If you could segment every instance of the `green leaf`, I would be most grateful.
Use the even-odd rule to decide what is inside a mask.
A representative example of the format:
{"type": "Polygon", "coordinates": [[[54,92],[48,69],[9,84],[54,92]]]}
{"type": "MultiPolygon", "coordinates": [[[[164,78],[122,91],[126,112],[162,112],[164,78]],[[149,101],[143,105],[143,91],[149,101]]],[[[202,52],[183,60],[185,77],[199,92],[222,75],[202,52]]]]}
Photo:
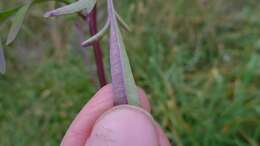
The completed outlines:
{"type": "MultiPolygon", "coordinates": [[[[23,6],[17,6],[19,7],[12,8],[8,10],[4,11],[0,11],[0,22],[4,22],[4,21],[12,16],[17,13],[17,11],[23,6]]],[[[66,0],[33,0],[32,4],[37,4],[45,2],[55,1],[64,3],[68,4],[70,3],[66,0]]]]}
{"type": "Polygon", "coordinates": [[[22,7],[15,7],[17,8],[13,8],[5,11],[0,12],[0,22],[3,22],[7,19],[15,14],[19,9],[20,8],[22,7]]]}
{"type": "Polygon", "coordinates": [[[119,21],[119,23],[125,30],[130,32],[131,30],[131,29],[121,16],[115,11],[116,12],[114,12],[116,16],[118,21],[119,21]]]}
{"type": "Polygon", "coordinates": [[[26,4],[18,10],[14,19],[13,20],[10,32],[9,32],[6,44],[8,45],[12,43],[15,39],[20,30],[24,20],[26,13],[28,10],[31,4],[31,2],[30,2],[26,4]]]}
{"type": "Polygon", "coordinates": [[[115,96],[115,105],[124,104],[129,104],[139,106],[140,104],[137,87],[134,79],[129,61],[125,47],[120,30],[118,24],[113,4],[113,0],[109,0],[108,2],[108,6],[110,25],[110,56],[111,72],[113,89],[115,96]]]}
{"type": "Polygon", "coordinates": [[[80,11],[84,9],[86,9],[87,12],[90,12],[94,7],[96,3],[96,0],[80,0],[74,3],[72,3],[63,7],[50,11],[44,14],[45,17],[59,16],[60,15],[69,14],[74,13],[80,11]]]}
{"type": "Polygon", "coordinates": [[[0,73],[4,74],[6,70],[6,66],[5,61],[4,52],[1,39],[0,37],[0,73]]]}
{"type": "Polygon", "coordinates": [[[87,40],[81,43],[81,44],[83,47],[87,47],[92,43],[100,39],[107,31],[109,27],[109,22],[108,19],[104,27],[96,34],[87,40]]]}

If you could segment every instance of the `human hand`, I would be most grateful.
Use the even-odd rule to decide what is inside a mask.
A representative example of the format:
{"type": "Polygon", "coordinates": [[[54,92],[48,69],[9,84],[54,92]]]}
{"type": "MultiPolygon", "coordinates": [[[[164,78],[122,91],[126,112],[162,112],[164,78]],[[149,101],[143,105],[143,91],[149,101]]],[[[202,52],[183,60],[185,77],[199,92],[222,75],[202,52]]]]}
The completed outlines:
{"type": "Polygon", "coordinates": [[[162,130],[159,126],[153,119],[149,113],[150,111],[150,105],[148,100],[145,94],[142,90],[139,90],[139,95],[141,99],[141,104],[142,108],[140,108],[128,105],[124,105],[113,107],[113,94],[111,85],[107,85],[99,90],[96,94],[83,108],[71,124],[62,141],[60,146],[171,146],[167,138],[162,130]]]}

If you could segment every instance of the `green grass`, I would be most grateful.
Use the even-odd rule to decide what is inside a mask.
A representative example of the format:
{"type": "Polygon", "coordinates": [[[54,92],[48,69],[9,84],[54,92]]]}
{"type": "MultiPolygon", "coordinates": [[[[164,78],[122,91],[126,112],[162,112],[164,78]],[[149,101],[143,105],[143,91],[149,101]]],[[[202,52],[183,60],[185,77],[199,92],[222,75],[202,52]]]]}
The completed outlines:
{"type": "MultiPolygon", "coordinates": [[[[124,35],[132,65],[135,78],[139,86],[143,87],[150,97],[154,117],[166,131],[173,144],[180,146],[258,146],[260,138],[260,16],[260,2],[256,0],[232,0],[228,1],[222,0],[215,1],[201,0],[166,0],[162,1],[156,0],[125,0],[118,3],[120,14],[124,16],[134,31],[124,35]]],[[[69,22],[59,27],[63,41],[68,42],[63,45],[64,49],[53,49],[51,39],[48,35],[48,28],[42,23],[48,23],[40,18],[32,20],[27,19],[27,26],[19,36],[17,44],[7,49],[8,71],[6,75],[0,77],[0,145],[9,146],[33,146],[38,145],[49,146],[58,145],[69,124],[80,109],[96,91],[97,85],[93,80],[93,61],[86,67],[83,63],[81,56],[75,50],[77,43],[72,23],[68,20],[61,18],[55,21],[59,24],[63,24],[65,20],[69,22]],[[24,52],[28,53],[26,59],[22,56],[24,52]],[[37,29],[32,29],[32,26],[37,26],[37,29]]],[[[105,60],[108,61],[108,50],[104,40],[105,60]]],[[[106,63],[107,72],[109,71],[108,63],[106,63]]],[[[40,10],[33,10],[38,14],[40,10]]],[[[89,48],[91,59],[93,56],[89,48]]]]}

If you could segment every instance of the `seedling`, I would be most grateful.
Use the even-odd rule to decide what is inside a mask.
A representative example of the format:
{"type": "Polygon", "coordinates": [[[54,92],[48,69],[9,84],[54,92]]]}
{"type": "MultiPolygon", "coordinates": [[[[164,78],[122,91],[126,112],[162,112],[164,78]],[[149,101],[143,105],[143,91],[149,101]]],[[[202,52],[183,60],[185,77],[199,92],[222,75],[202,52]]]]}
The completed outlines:
{"type": "MultiPolygon", "coordinates": [[[[126,104],[130,104],[138,106],[140,103],[137,91],[137,87],[135,83],[134,79],[125,47],[120,30],[121,25],[125,30],[130,31],[130,29],[128,26],[115,10],[113,0],[107,0],[107,14],[108,14],[106,22],[103,28],[98,32],[96,32],[96,8],[97,0],[80,0],[73,3],[68,3],[65,1],[61,1],[67,3],[67,5],[57,9],[48,12],[44,14],[44,17],[51,17],[74,13],[76,13],[84,19],[89,19],[89,26],[91,31],[92,37],[87,40],[82,42],[81,45],[84,47],[97,46],[93,49],[99,49],[99,54],[96,55],[97,62],[101,60],[101,64],[97,65],[100,70],[99,74],[101,85],[105,85],[106,81],[104,77],[104,74],[101,51],[100,53],[99,40],[109,31],[109,38],[110,60],[110,66],[111,70],[112,84],[114,95],[114,105],[126,104]],[[88,14],[84,16],[82,13],[83,9],[88,14]]],[[[21,7],[11,10],[5,12],[5,17],[1,17],[2,12],[0,15],[0,19],[9,17],[11,12],[16,11],[16,17],[14,18],[12,27],[7,40],[7,45],[13,42],[22,25],[25,15],[27,11],[31,5],[36,3],[43,2],[42,0],[35,0],[28,3],[21,7]]],[[[2,64],[0,67],[0,71],[4,72],[4,61],[0,60],[2,64]]],[[[2,53],[3,54],[0,49],[0,57],[2,53]]],[[[0,59],[4,59],[2,56],[0,59]]]]}
{"type": "MultiPolygon", "coordinates": [[[[109,40],[110,52],[110,62],[111,68],[112,84],[115,97],[115,105],[126,104],[139,105],[139,98],[137,93],[137,89],[132,73],[125,47],[119,27],[118,21],[125,29],[129,30],[129,28],[120,16],[119,16],[114,7],[113,0],[107,0],[108,12],[108,17],[106,22],[103,28],[95,35],[82,43],[82,46],[87,47],[93,43],[101,38],[106,33],[109,28],[110,30],[109,40]]],[[[77,12],[86,9],[89,13],[94,7],[97,1],[93,0],[81,0],[71,4],[58,9],[47,12],[44,16],[46,17],[55,16],[77,12]]]]}

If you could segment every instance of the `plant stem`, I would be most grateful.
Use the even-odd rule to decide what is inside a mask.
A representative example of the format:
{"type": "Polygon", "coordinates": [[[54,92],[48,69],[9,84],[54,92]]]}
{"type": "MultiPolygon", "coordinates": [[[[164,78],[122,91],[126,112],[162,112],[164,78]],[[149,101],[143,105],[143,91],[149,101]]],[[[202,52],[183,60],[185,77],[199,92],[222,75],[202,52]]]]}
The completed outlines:
{"type": "MultiPolygon", "coordinates": [[[[103,57],[102,50],[99,41],[95,41],[97,42],[94,42],[92,46],[93,46],[95,58],[97,71],[98,76],[100,85],[102,87],[107,84],[104,68],[103,57]]],[[[86,20],[89,26],[89,30],[92,37],[94,35],[98,32],[97,27],[97,6],[95,6],[93,10],[87,15],[86,20]]]]}

